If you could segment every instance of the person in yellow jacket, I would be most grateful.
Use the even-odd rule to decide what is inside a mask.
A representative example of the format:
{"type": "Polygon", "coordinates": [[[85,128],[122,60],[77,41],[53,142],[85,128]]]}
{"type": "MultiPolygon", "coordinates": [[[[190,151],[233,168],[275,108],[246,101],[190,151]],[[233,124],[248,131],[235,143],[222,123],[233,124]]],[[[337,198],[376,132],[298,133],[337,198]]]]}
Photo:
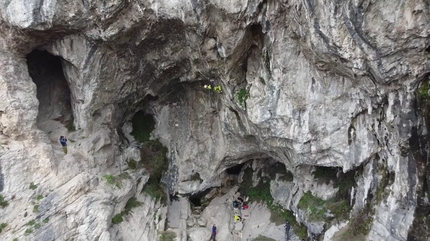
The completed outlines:
{"type": "Polygon", "coordinates": [[[234,218],[235,223],[236,222],[241,221],[241,217],[239,215],[235,215],[234,218]]]}
{"type": "Polygon", "coordinates": [[[214,87],[214,91],[218,92],[216,93],[221,93],[222,91],[222,89],[220,85],[218,85],[214,87]]]}

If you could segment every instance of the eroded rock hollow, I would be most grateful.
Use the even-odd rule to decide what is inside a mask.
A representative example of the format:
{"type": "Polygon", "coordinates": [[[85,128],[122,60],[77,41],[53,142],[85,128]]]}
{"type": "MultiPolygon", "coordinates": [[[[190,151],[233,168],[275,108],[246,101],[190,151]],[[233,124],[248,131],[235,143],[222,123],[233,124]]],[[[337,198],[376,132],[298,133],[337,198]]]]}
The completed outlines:
{"type": "Polygon", "coordinates": [[[217,240],[298,240],[427,240],[430,236],[430,221],[428,148],[430,59],[430,3],[425,0],[363,0],[359,1],[287,0],[195,0],[35,1],[9,0],[0,3],[0,240],[208,240],[214,223],[218,225],[217,240]],[[235,209],[231,203],[239,198],[246,199],[247,209],[235,209]],[[67,138],[67,154],[58,142],[61,135],[67,138]],[[286,233],[283,226],[287,220],[292,229],[286,233]],[[235,220],[238,211],[242,220],[235,220]]]}

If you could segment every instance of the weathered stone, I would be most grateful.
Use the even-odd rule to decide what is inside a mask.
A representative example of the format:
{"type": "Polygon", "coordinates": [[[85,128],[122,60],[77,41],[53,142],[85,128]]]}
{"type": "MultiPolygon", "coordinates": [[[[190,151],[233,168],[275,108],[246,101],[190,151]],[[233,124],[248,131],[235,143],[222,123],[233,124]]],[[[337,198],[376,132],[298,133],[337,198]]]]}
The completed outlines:
{"type": "MultiPolygon", "coordinates": [[[[26,239],[57,240],[111,240],[124,239],[157,240],[157,231],[164,229],[165,206],[140,193],[148,178],[148,170],[129,170],[131,177],[121,180],[122,189],[106,184],[105,174],[117,176],[127,169],[126,160],[140,160],[140,146],[131,135],[130,120],[136,112],[142,110],[155,116],[156,126],[151,136],[167,146],[170,163],[169,188],[185,195],[224,185],[226,168],[252,160],[270,158],[283,163],[294,176],[293,182],[271,182],[271,193],[282,206],[297,213],[298,221],[307,220],[296,210],[301,195],[308,191],[324,199],[333,197],[337,189],[329,185],[317,184],[312,175],[313,166],[339,167],[344,172],[361,168],[363,172],[355,178],[357,184],[351,196],[352,217],[370,205],[372,220],[368,240],[406,240],[418,207],[426,206],[422,189],[426,167],[411,150],[412,132],[426,133],[416,103],[417,87],[429,77],[429,3],[423,0],[337,1],[211,0],[207,1],[163,0],[123,1],[32,1],[10,0],[0,4],[0,191],[10,204],[2,210],[2,221],[9,225],[0,235],[0,239],[11,240],[18,236],[24,238],[25,222],[47,218],[56,222],[44,225],[26,239]],[[33,67],[27,55],[36,49],[43,50],[60,57],[62,71],[70,92],[70,106],[63,104],[54,87],[57,80],[51,66],[39,66],[47,88],[40,88],[31,74],[33,67]],[[145,215],[134,215],[120,225],[111,225],[111,218],[121,211],[132,195],[148,203],[139,208],[145,215]],[[40,202],[39,211],[33,214],[29,208],[36,195],[48,196],[40,202]],[[69,138],[68,154],[64,154],[57,140],[61,134],[69,138]],[[65,117],[71,117],[76,131],[71,132],[65,128],[65,117]],[[206,84],[221,85],[222,93],[202,88],[206,84]],[[28,189],[31,183],[37,185],[36,190],[28,189]],[[19,218],[26,212],[31,214],[25,218],[19,218]],[[137,224],[146,224],[139,230],[137,224]]],[[[209,227],[215,221],[229,227],[230,221],[220,216],[228,210],[217,206],[217,212],[203,210],[205,229],[195,228],[188,232],[192,240],[211,233],[209,227]]],[[[186,240],[186,221],[191,211],[183,211],[177,235],[179,240],[186,240]]],[[[221,229],[218,237],[228,240],[230,236],[221,229]]],[[[321,225],[308,230],[312,233],[322,232],[321,225]]],[[[253,162],[253,170],[261,170],[260,162],[253,162]]],[[[252,182],[257,183],[259,175],[256,171],[252,182]]],[[[424,153],[426,148],[414,147],[424,153]]],[[[221,202],[217,196],[212,202],[221,202]]]]}

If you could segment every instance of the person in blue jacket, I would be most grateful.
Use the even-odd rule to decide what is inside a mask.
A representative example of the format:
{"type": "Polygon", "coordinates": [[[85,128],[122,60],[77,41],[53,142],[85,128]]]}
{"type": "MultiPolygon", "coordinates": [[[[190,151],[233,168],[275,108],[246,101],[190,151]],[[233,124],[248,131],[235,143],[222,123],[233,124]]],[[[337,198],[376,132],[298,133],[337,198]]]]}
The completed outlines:
{"type": "Polygon", "coordinates": [[[60,144],[62,145],[64,153],[67,154],[67,138],[64,136],[60,136],[60,144]]]}
{"type": "Polygon", "coordinates": [[[213,224],[211,237],[210,240],[215,241],[217,229],[215,224],[213,224]]]}

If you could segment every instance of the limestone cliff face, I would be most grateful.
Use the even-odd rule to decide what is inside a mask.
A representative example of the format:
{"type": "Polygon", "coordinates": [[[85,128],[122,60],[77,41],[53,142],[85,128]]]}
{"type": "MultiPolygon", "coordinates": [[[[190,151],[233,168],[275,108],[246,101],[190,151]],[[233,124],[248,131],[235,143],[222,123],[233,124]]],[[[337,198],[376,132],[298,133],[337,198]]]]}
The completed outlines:
{"type": "Polygon", "coordinates": [[[350,196],[352,205],[351,217],[367,209],[372,220],[364,240],[417,240],[430,235],[429,227],[416,235],[416,209],[428,206],[426,147],[427,129],[416,100],[418,86],[429,81],[430,69],[430,6],[427,0],[365,0],[355,1],[289,0],[197,0],[34,1],[10,0],[0,2],[0,147],[1,193],[10,203],[0,213],[0,221],[9,224],[0,234],[0,239],[57,240],[157,240],[157,232],[164,227],[165,207],[140,191],[148,176],[129,169],[120,190],[108,185],[102,175],[123,173],[128,159],[140,159],[138,147],[130,134],[130,120],[135,113],[141,110],[154,116],[157,123],[151,137],[158,138],[168,149],[170,171],[167,180],[168,186],[182,194],[195,193],[222,184],[226,169],[249,160],[270,158],[283,163],[295,178],[287,184],[271,183],[272,195],[283,207],[296,213],[298,221],[305,223],[310,234],[319,235],[331,228],[309,222],[296,206],[306,191],[325,199],[334,196],[317,185],[311,172],[318,166],[341,168],[342,172],[361,170],[355,179],[356,185],[350,196]],[[111,226],[111,218],[121,211],[131,195],[146,203],[141,208],[147,214],[127,222],[139,226],[111,226]],[[49,217],[50,222],[24,237],[27,228],[24,224],[33,219],[43,220],[49,217]],[[60,62],[63,76],[55,74],[49,58],[36,51],[46,51],[60,62]],[[69,136],[68,155],[63,154],[57,140],[60,134],[69,136]],[[222,94],[202,88],[206,84],[221,85],[222,94]],[[69,133],[63,124],[72,119],[76,131],[69,133]],[[32,204],[39,195],[44,197],[39,204],[32,204]],[[30,182],[39,185],[35,190],[29,189],[30,182]],[[34,205],[39,205],[39,211],[32,211],[34,205]],[[33,60],[29,53],[37,53],[33,60]]]}

